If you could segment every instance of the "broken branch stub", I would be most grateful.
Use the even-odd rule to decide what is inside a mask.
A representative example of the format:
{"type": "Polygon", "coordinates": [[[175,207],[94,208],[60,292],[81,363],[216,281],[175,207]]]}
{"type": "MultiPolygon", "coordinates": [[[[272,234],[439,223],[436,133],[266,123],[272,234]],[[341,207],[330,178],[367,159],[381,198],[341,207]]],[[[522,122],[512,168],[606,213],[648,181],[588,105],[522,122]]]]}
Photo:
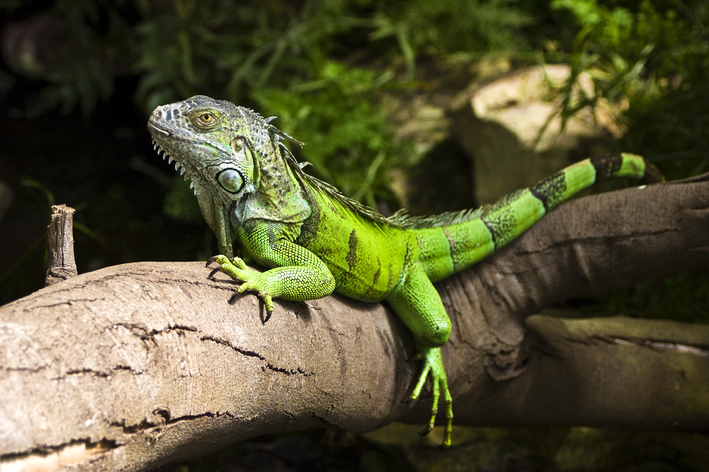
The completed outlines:
{"type": "Polygon", "coordinates": [[[53,205],[52,210],[51,221],[47,228],[47,236],[48,266],[45,279],[45,287],[78,275],[74,254],[73,223],[73,219],[74,209],[65,205],[53,205]]]}

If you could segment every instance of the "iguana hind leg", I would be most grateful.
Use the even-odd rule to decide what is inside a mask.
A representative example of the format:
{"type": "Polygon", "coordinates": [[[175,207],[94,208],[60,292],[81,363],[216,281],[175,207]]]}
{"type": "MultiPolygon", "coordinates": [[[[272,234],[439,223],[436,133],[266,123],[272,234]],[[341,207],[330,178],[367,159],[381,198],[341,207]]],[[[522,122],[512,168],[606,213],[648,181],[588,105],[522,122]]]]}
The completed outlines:
{"type": "Polygon", "coordinates": [[[439,396],[443,393],[447,420],[442,447],[449,447],[451,443],[452,420],[453,416],[452,401],[442,360],[440,347],[448,341],[451,329],[451,323],[438,293],[418,262],[407,267],[403,279],[386,300],[412,332],[417,350],[417,357],[422,360],[422,370],[416,385],[413,390],[410,398],[417,399],[429,375],[432,382],[433,403],[430,422],[421,434],[428,434],[433,428],[438,410],[439,396]]]}

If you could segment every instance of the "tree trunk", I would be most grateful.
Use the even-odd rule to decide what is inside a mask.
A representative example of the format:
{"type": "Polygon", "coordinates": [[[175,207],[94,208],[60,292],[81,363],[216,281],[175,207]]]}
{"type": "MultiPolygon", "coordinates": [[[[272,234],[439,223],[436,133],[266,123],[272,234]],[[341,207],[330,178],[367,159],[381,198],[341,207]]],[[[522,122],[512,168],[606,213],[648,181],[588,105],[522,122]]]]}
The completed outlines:
{"type": "MultiPolygon", "coordinates": [[[[268,320],[262,303],[252,293],[233,298],[236,284],[219,272],[211,278],[203,262],[173,263],[144,262],[105,268],[52,285],[0,309],[0,469],[41,464],[48,470],[146,470],[164,463],[196,456],[255,435],[331,425],[362,433],[395,421],[425,422],[431,398],[403,403],[419,371],[410,335],[398,318],[381,304],[366,304],[336,296],[304,303],[279,301],[268,320]]],[[[704,399],[709,388],[709,327],[672,322],[618,318],[573,320],[534,315],[548,304],[574,296],[630,285],[642,279],[709,267],[709,174],[682,182],[631,189],[575,200],[562,205],[512,244],[481,264],[437,284],[453,324],[453,334],[442,351],[453,395],[456,425],[582,425],[709,430],[709,410],[704,399]]]]}

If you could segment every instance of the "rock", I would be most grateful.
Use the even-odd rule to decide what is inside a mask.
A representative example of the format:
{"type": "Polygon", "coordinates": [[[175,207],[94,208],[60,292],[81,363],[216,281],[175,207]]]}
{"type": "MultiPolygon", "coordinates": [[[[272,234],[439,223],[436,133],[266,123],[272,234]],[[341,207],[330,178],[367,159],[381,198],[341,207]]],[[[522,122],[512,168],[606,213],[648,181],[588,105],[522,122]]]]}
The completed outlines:
{"type": "Polygon", "coordinates": [[[473,61],[465,57],[452,58],[442,61],[432,61],[419,66],[420,86],[410,90],[396,90],[383,93],[382,105],[396,134],[397,139],[412,144],[407,156],[406,170],[394,169],[390,174],[392,191],[398,198],[402,206],[415,215],[440,213],[446,211],[475,207],[472,190],[472,161],[452,136],[454,111],[467,106],[472,92],[486,83],[509,72],[512,64],[503,56],[494,55],[473,61]]]}
{"type": "MultiPolygon", "coordinates": [[[[519,188],[526,187],[574,162],[591,156],[610,152],[613,138],[622,134],[622,129],[617,124],[610,106],[603,98],[599,99],[594,110],[588,105],[569,118],[562,132],[562,121],[559,114],[561,97],[559,89],[570,77],[571,71],[568,65],[549,65],[545,67],[534,66],[517,71],[475,90],[454,120],[452,133],[464,149],[474,160],[474,177],[475,199],[478,204],[492,203],[502,196],[519,188]]],[[[594,95],[594,87],[590,75],[583,73],[578,78],[572,96],[577,101],[594,95]]]]}

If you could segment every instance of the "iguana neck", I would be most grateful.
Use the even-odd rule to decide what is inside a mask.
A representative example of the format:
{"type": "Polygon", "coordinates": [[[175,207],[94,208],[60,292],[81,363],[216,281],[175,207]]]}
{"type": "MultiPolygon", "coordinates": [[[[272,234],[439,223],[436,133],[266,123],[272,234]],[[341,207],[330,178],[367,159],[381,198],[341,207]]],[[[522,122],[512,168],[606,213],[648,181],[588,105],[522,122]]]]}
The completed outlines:
{"type": "Polygon", "coordinates": [[[260,219],[290,223],[300,223],[307,219],[311,211],[303,193],[303,189],[292,171],[285,155],[287,151],[277,140],[276,135],[271,135],[266,141],[255,142],[252,151],[257,162],[255,166],[259,174],[255,179],[257,183],[257,190],[239,205],[235,214],[240,225],[250,219],[260,219]]]}

